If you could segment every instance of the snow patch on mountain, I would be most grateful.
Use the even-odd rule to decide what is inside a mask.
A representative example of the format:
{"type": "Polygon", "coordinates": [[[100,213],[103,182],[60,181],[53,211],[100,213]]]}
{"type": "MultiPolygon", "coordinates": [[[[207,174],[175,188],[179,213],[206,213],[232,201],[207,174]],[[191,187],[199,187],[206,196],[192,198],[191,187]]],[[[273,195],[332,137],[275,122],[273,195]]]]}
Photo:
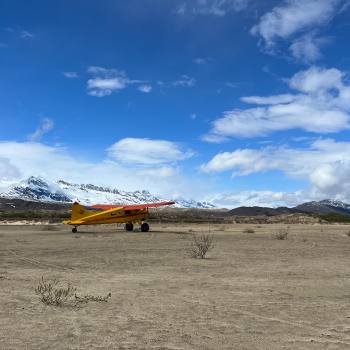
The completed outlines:
{"type": "MultiPolygon", "coordinates": [[[[51,182],[39,177],[32,176],[16,184],[12,185],[4,192],[0,194],[1,197],[16,198],[30,200],[52,202],[72,202],[76,201],[84,205],[99,204],[136,204],[165,201],[170,199],[162,198],[151,194],[150,192],[144,190],[140,191],[124,191],[108,187],[98,186],[91,184],[76,184],[61,180],[55,182],[51,182]]],[[[190,208],[215,208],[215,206],[209,202],[200,202],[190,199],[190,200],[179,198],[175,200],[176,202],[175,207],[190,208]]]]}

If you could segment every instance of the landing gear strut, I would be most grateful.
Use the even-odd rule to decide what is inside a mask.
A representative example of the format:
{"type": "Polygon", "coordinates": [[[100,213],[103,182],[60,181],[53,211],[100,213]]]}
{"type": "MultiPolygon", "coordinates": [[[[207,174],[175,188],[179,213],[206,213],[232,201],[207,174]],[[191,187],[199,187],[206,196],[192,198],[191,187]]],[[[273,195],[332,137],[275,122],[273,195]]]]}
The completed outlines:
{"type": "Polygon", "coordinates": [[[78,232],[77,227],[73,227],[75,228],[72,228],[72,233],[77,233],[78,232]]]}
{"type": "Polygon", "coordinates": [[[126,223],[125,226],[125,230],[128,231],[133,231],[133,223],[129,222],[130,223],[126,223]]]}

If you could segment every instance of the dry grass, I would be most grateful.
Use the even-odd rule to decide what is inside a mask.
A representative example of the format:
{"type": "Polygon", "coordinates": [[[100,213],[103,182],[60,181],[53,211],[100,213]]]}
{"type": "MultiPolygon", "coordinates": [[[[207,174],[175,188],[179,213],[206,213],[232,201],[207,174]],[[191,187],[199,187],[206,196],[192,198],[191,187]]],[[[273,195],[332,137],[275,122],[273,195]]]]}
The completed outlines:
{"type": "Polygon", "coordinates": [[[65,286],[60,286],[62,285],[57,279],[51,280],[46,280],[42,277],[38,285],[35,289],[36,294],[39,295],[40,300],[46,305],[61,306],[78,306],[81,304],[86,304],[91,301],[98,302],[107,302],[110,297],[111,299],[111,293],[109,292],[106,296],[102,296],[98,295],[96,296],[87,294],[80,296],[76,294],[76,288],[69,283],[65,286]]]}
{"type": "Polygon", "coordinates": [[[67,303],[71,297],[75,294],[76,289],[68,283],[66,287],[61,287],[59,283],[60,282],[55,279],[51,281],[49,280],[46,281],[43,276],[38,285],[35,289],[36,294],[39,295],[40,300],[45,304],[48,305],[61,306],[67,303]]]}
{"type": "Polygon", "coordinates": [[[89,301],[100,302],[107,302],[110,297],[111,299],[111,293],[109,293],[105,296],[104,296],[96,295],[98,296],[90,295],[86,294],[88,295],[79,296],[76,294],[75,293],[75,298],[76,302],[83,303],[88,303],[89,301]]]}
{"type": "Polygon", "coordinates": [[[214,248],[213,240],[213,235],[211,234],[203,234],[199,235],[193,235],[193,239],[189,248],[189,253],[192,258],[196,258],[205,259],[206,255],[210,250],[214,248]]]}
{"type": "Polygon", "coordinates": [[[274,238],[278,240],[286,240],[288,236],[289,232],[287,229],[282,229],[280,230],[274,234],[274,238]]]}
{"type": "Polygon", "coordinates": [[[255,233],[255,230],[251,228],[247,228],[243,230],[243,233],[255,233]]]}

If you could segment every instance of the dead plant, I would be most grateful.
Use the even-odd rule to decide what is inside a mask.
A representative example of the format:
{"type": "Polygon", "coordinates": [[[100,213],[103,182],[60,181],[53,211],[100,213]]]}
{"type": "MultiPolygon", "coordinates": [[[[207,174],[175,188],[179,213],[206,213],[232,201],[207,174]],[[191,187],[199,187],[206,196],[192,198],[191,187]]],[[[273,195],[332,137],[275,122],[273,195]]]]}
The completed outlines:
{"type": "Polygon", "coordinates": [[[42,277],[38,285],[35,289],[36,294],[39,295],[40,300],[45,304],[48,305],[62,306],[65,303],[73,296],[76,290],[72,285],[68,283],[65,287],[60,287],[58,280],[55,279],[51,281],[47,281],[42,277]]]}
{"type": "Polygon", "coordinates": [[[57,279],[50,281],[46,280],[42,277],[38,285],[35,289],[36,294],[37,294],[42,302],[47,305],[60,306],[64,306],[79,307],[91,301],[96,302],[107,302],[110,297],[111,299],[111,292],[104,296],[97,295],[97,296],[87,294],[81,296],[77,295],[75,286],[74,288],[69,282],[66,286],[62,286],[57,279]]]}
{"type": "Polygon", "coordinates": [[[193,239],[189,248],[189,253],[192,258],[198,258],[205,259],[207,252],[214,248],[214,238],[212,234],[203,234],[199,235],[193,235],[193,239]]]}
{"type": "Polygon", "coordinates": [[[289,231],[285,229],[282,229],[280,230],[274,234],[274,238],[278,240],[286,240],[288,236],[289,232],[289,231]]]}
{"type": "Polygon", "coordinates": [[[104,296],[96,295],[98,296],[90,295],[86,294],[88,295],[79,296],[76,294],[75,293],[75,298],[76,302],[81,303],[88,303],[89,301],[100,302],[107,302],[110,297],[111,299],[111,293],[109,293],[105,296],[104,296]]]}

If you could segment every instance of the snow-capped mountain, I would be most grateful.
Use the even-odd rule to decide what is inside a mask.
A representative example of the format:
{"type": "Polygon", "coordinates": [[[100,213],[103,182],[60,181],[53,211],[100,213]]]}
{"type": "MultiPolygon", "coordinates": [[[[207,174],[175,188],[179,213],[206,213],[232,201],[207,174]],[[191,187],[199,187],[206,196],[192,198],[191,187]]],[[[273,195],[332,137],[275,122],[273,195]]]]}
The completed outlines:
{"type": "Polygon", "coordinates": [[[332,212],[340,214],[350,214],[350,204],[335,200],[326,199],[326,200],[317,201],[313,201],[305,203],[302,204],[295,207],[295,209],[300,210],[306,212],[323,214],[321,213],[328,213],[332,212]]]}
{"type": "MultiPolygon", "coordinates": [[[[170,200],[153,195],[149,192],[144,190],[131,192],[115,189],[108,187],[97,186],[92,184],[76,184],[61,180],[55,182],[51,182],[39,177],[32,176],[27,179],[17,184],[12,185],[4,192],[0,194],[1,197],[16,198],[30,200],[52,202],[72,202],[77,201],[85,205],[98,204],[135,204],[170,200]]],[[[191,208],[214,208],[215,206],[208,202],[199,202],[192,200],[181,199],[176,199],[176,207],[191,208]]]]}

